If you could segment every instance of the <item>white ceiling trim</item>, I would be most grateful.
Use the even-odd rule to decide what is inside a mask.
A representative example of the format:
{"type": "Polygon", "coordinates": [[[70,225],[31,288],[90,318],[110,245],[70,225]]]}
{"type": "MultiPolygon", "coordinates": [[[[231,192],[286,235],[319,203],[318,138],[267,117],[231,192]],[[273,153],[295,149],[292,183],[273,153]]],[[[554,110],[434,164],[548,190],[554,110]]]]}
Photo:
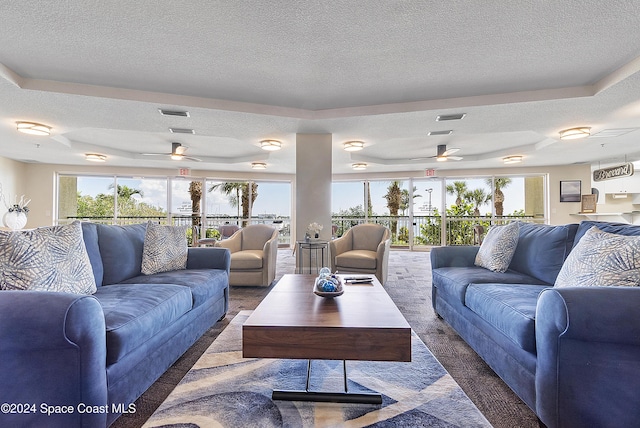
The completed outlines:
{"type": "Polygon", "coordinates": [[[443,110],[479,106],[484,106],[588,97],[594,96],[619,82],[640,71],[640,56],[604,77],[593,85],[492,94],[465,97],[363,106],[318,110],[312,110],[226,100],[138,90],[49,80],[26,78],[0,63],[0,76],[22,89],[133,101],[204,108],[218,110],[258,114],[308,120],[318,120],[436,110],[443,110]]]}

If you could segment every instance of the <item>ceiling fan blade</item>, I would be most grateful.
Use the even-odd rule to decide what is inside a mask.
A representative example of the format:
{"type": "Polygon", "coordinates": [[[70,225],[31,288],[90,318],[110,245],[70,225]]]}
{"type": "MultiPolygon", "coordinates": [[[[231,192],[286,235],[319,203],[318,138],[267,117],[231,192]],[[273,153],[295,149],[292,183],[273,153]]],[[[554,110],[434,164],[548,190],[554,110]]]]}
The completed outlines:
{"type": "Polygon", "coordinates": [[[170,153],[142,153],[139,155],[146,156],[169,156],[172,154],[170,153]]]}
{"type": "Polygon", "coordinates": [[[448,156],[459,151],[461,149],[459,148],[449,148],[443,152],[442,156],[448,156]]]}
{"type": "Polygon", "coordinates": [[[185,159],[196,162],[202,162],[202,159],[191,157],[184,157],[184,159],[185,159]]]}
{"type": "Polygon", "coordinates": [[[463,157],[457,156],[445,156],[449,159],[453,160],[458,161],[463,159],[463,157]]]}

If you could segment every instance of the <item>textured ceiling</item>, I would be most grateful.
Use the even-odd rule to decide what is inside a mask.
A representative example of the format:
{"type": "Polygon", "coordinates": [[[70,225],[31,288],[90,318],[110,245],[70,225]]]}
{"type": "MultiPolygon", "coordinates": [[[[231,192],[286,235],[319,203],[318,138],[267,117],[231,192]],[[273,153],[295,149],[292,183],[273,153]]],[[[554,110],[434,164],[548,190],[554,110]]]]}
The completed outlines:
{"type": "Polygon", "coordinates": [[[367,161],[370,172],[403,171],[430,167],[447,168],[502,167],[501,157],[514,153],[525,156],[524,166],[540,166],[639,157],[640,109],[640,3],[580,0],[573,2],[521,1],[375,1],[301,1],[240,2],[220,1],[161,2],[147,0],[96,2],[77,1],[49,2],[26,0],[0,5],[0,151],[0,156],[21,160],[67,164],[84,164],[83,154],[90,151],[109,155],[107,165],[162,167],[186,166],[219,171],[247,171],[251,160],[267,161],[268,172],[295,173],[295,133],[333,133],[335,173],[350,172],[352,161],[367,161]],[[575,126],[591,126],[593,132],[615,128],[634,128],[632,132],[616,138],[591,138],[574,143],[558,142],[558,130],[575,126]],[[140,153],[168,153],[174,140],[189,146],[188,155],[204,159],[203,163],[175,162],[166,157],[142,157],[140,153]],[[54,127],[51,139],[16,134],[16,120],[34,120],[54,127]],[[435,155],[437,144],[460,148],[461,161],[410,160],[435,155]],[[277,138],[284,142],[282,151],[267,153],[258,148],[260,139],[277,138]],[[351,155],[341,150],[342,142],[353,139],[364,140],[366,149],[351,155]],[[190,118],[170,118],[159,115],[158,108],[188,109],[190,118]],[[458,122],[435,122],[437,114],[464,112],[467,116],[458,122]],[[196,135],[169,134],[170,126],[196,129],[196,135]],[[450,136],[428,137],[428,131],[453,129],[450,136]]]}

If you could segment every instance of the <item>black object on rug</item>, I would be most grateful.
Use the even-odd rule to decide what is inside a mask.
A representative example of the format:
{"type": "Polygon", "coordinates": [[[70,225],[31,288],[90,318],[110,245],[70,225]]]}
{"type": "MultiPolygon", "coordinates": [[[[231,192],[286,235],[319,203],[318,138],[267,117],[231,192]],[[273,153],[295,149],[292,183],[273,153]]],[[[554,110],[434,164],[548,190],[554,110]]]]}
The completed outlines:
{"type": "MultiPolygon", "coordinates": [[[[329,427],[491,427],[489,423],[417,336],[412,333],[412,359],[411,363],[354,361],[347,362],[349,392],[380,392],[383,398],[383,405],[359,404],[296,402],[271,400],[272,389],[304,390],[307,365],[307,360],[289,360],[241,358],[241,327],[251,311],[242,311],[230,323],[146,423],[145,427],[329,427]]],[[[310,390],[343,391],[342,361],[313,361],[310,390]]]]}

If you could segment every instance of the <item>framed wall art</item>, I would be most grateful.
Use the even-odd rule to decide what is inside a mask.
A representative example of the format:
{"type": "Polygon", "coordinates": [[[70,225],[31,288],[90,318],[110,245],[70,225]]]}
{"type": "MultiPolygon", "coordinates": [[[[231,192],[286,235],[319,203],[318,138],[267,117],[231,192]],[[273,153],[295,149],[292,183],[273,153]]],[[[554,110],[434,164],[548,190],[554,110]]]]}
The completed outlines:
{"type": "Polygon", "coordinates": [[[571,180],[569,181],[560,181],[560,202],[581,202],[581,180],[571,180]]]}

